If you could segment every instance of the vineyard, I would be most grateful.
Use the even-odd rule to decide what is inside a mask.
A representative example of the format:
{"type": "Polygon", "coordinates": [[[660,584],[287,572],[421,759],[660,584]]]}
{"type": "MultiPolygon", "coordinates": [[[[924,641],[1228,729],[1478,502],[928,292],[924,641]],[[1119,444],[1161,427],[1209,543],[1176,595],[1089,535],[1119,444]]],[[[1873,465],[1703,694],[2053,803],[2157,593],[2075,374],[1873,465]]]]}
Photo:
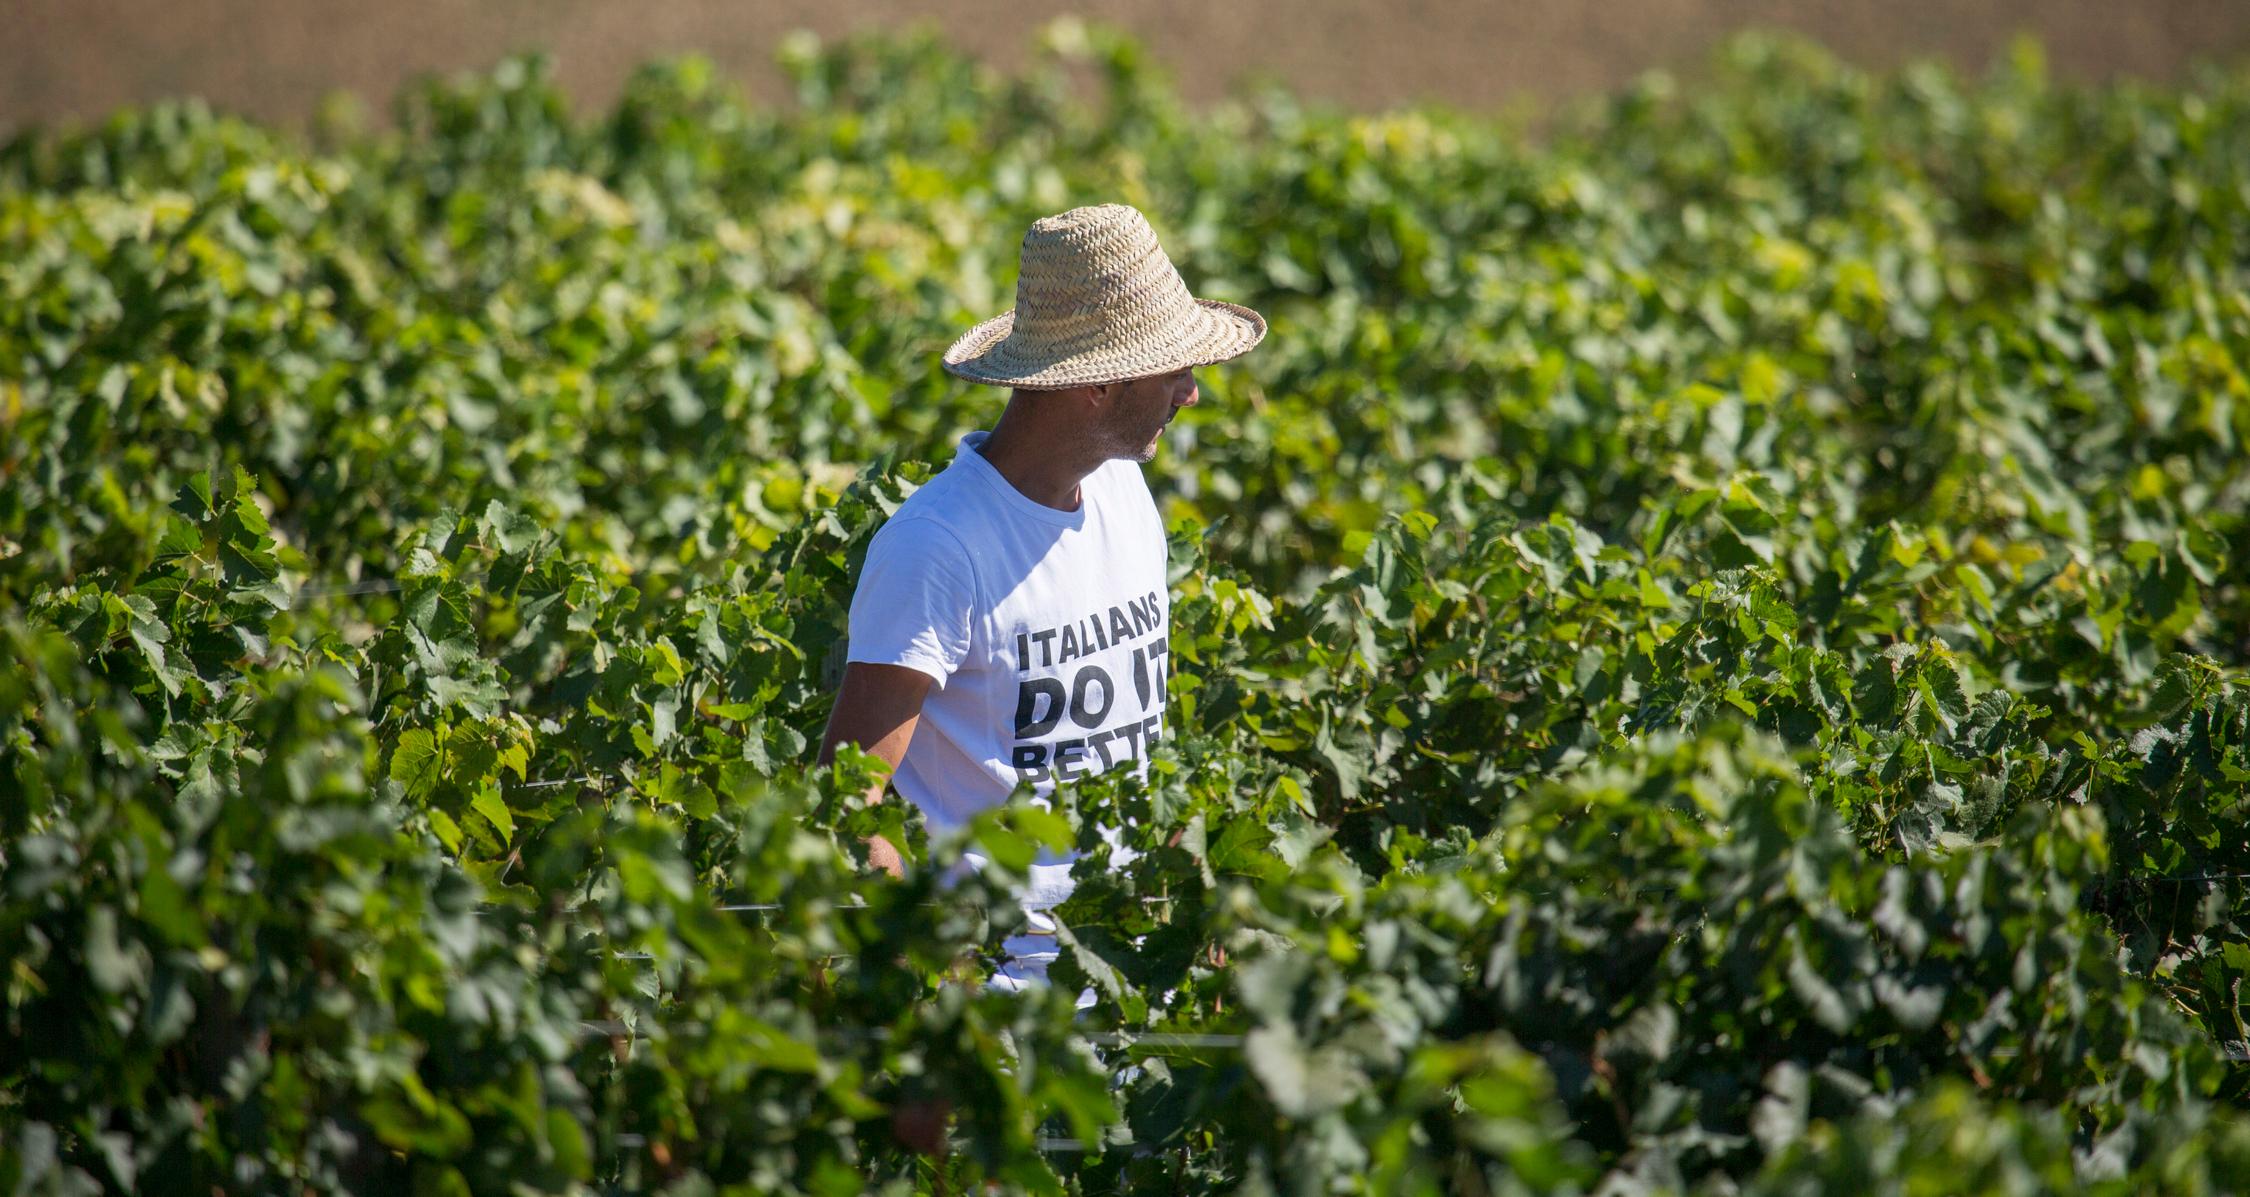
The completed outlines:
{"type": "Polygon", "coordinates": [[[1062,25],[1016,76],[912,37],[784,46],[797,103],[753,106],[693,59],[645,69],[611,110],[575,116],[537,58],[410,90],[380,130],[329,121],[290,135],[178,102],[0,146],[0,1193],[2228,1193],[2250,1180],[2250,71],[2209,71],[2180,86],[2053,84],[2032,48],[1978,79],[1928,65],[1868,75],[1797,41],[1737,40],[1691,85],[1656,76],[1534,129],[1443,110],[1353,116],[1270,91],[1194,110],[1130,40],[1062,25]],[[1147,474],[1172,530],[1171,705],[1147,782],[1108,776],[933,840],[900,804],[859,806],[873,758],[814,768],[856,572],[872,532],[1006,397],[945,376],[938,350],[1012,301],[1017,239],[1036,216],[1109,199],[1141,206],[1196,293],[1257,306],[1273,332],[1248,358],[1208,370],[1147,474]],[[1019,997],[973,983],[1022,916],[1005,894],[1038,850],[1084,848],[1053,989],[1019,997]],[[873,873],[862,843],[878,830],[907,847],[903,880],[873,873]],[[948,889],[944,867],[972,843],[995,867],[948,889]]]}

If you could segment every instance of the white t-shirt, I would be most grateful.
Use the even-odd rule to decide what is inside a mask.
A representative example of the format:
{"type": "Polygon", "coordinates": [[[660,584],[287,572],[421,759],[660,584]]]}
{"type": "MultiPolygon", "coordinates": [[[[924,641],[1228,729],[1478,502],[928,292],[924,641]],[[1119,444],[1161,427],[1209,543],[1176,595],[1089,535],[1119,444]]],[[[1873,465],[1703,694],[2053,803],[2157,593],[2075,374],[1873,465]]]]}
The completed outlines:
{"type": "MultiPolygon", "coordinates": [[[[1077,511],[1056,511],[1020,493],[976,450],[988,433],[967,434],[952,464],[909,498],[871,542],[849,613],[848,661],[915,667],[936,681],[892,784],[921,810],[934,835],[1006,801],[1021,781],[1042,797],[1064,781],[1122,767],[1144,768],[1148,746],[1163,735],[1169,619],[1165,537],[1157,510],[1136,463],[1112,460],[1083,479],[1077,511]]],[[[1041,858],[1024,905],[1038,910],[1067,898],[1069,855],[1041,858]]]]}

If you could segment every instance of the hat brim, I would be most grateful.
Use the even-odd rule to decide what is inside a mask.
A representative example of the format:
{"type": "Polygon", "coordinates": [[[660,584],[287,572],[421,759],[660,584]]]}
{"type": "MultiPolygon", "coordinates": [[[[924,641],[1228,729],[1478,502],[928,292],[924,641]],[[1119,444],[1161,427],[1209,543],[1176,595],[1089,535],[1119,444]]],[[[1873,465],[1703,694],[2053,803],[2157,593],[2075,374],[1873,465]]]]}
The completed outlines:
{"type": "Polygon", "coordinates": [[[969,381],[1029,390],[1058,389],[1126,381],[1229,360],[1248,351],[1262,340],[1268,328],[1263,316],[1245,306],[1198,298],[1193,309],[1176,324],[1155,338],[1158,344],[1137,350],[1105,346],[1070,356],[1032,358],[1020,354],[1010,338],[1016,312],[1012,309],[972,327],[947,350],[942,359],[947,371],[969,381]]]}

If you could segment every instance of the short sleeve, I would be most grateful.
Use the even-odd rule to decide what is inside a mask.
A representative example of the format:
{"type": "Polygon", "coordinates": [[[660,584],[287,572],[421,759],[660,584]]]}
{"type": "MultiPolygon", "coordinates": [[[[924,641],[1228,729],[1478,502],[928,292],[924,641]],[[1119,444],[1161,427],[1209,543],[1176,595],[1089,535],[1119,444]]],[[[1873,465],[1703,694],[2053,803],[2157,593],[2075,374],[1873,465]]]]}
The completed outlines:
{"type": "Polygon", "coordinates": [[[952,533],[929,519],[895,519],[879,531],[871,543],[849,610],[847,661],[912,667],[930,676],[941,686],[967,659],[975,600],[973,577],[966,549],[952,533]]]}

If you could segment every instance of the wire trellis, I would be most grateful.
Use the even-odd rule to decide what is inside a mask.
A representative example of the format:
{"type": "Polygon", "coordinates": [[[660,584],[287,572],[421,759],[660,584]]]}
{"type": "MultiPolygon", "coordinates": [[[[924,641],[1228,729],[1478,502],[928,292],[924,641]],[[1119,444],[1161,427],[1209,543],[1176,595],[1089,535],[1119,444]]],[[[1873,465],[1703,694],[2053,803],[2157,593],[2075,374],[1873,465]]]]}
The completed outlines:
{"type": "Polygon", "coordinates": [[[394,593],[402,589],[402,583],[393,579],[374,579],[365,581],[329,586],[310,586],[300,587],[293,596],[292,609],[307,599],[316,599],[390,593],[394,593]]]}
{"type": "MultiPolygon", "coordinates": [[[[1240,1050],[1245,1036],[1236,1034],[1149,1032],[1085,1032],[1076,1037],[1092,1047],[1114,1050],[1240,1050]]],[[[293,597],[293,608],[307,600],[394,593],[402,589],[401,581],[378,579],[335,586],[301,587],[293,597]]],[[[2171,876],[2131,876],[2097,879],[2092,884],[2103,886],[2139,885],[2185,885],[2250,880],[2250,873],[2214,872],[2171,876]]],[[[586,1020],[581,1030],[590,1037],[643,1039],[646,1034],[616,1020],[586,1020]]],[[[576,776],[520,782],[514,788],[525,790],[551,789],[574,785],[589,785],[618,779],[617,775],[588,774],[576,776]]],[[[1041,1135],[1036,1141],[1038,1151],[1053,1154],[1070,1154],[1088,1151],[1088,1145],[1077,1139],[1041,1135]]],[[[2215,1046],[2221,1057],[2235,1063],[2250,1062],[2250,1040],[2219,1041],[2215,1046]]],[[[724,913],[770,913],[783,908],[777,903],[726,903],[715,908],[724,913]]],[[[646,1146],[645,1135],[627,1132],[615,1136],[616,1146],[630,1150],[646,1146]]],[[[620,960],[651,960],[649,952],[616,953],[620,960]]],[[[888,1037],[882,1028],[869,1028],[861,1033],[873,1038],[888,1037]]],[[[1143,901],[1160,902],[1170,899],[1156,898],[1143,901]]]]}
{"type": "MultiPolygon", "coordinates": [[[[1090,1046],[1109,1049],[1238,1050],[1245,1038],[1237,1034],[1089,1032],[1077,1036],[1090,1046]]],[[[308,599],[397,593],[403,584],[394,579],[377,579],[335,586],[301,587],[293,597],[293,606],[308,599]]],[[[2250,880],[2250,872],[2216,872],[2167,876],[2128,876],[2095,879],[2095,885],[2136,885],[2195,884],[2250,880]]],[[[536,790],[617,780],[618,775],[590,774],[522,782],[514,788],[536,790]]],[[[645,1038],[644,1034],[616,1021],[589,1020],[581,1024],[584,1032],[591,1036],[645,1038]]],[[[2223,1040],[2214,1045],[2221,1057],[2232,1062],[2250,1062],[2250,1040],[2223,1040]]],[[[1043,1137],[1037,1141],[1040,1151],[1064,1153],[1083,1151],[1086,1145],[1075,1139],[1043,1137]]],[[[723,913],[765,913],[783,909],[777,903],[727,903],[715,907],[723,913]]],[[[634,1148],[645,1144],[645,1136],[627,1133],[615,1138],[619,1147],[634,1148]]],[[[650,953],[617,953],[618,960],[652,960],[650,953]]],[[[886,1034],[878,1027],[868,1032],[878,1038],[886,1034]]],[[[1170,899],[1148,897],[1144,902],[1162,902],[1170,899]]]]}

